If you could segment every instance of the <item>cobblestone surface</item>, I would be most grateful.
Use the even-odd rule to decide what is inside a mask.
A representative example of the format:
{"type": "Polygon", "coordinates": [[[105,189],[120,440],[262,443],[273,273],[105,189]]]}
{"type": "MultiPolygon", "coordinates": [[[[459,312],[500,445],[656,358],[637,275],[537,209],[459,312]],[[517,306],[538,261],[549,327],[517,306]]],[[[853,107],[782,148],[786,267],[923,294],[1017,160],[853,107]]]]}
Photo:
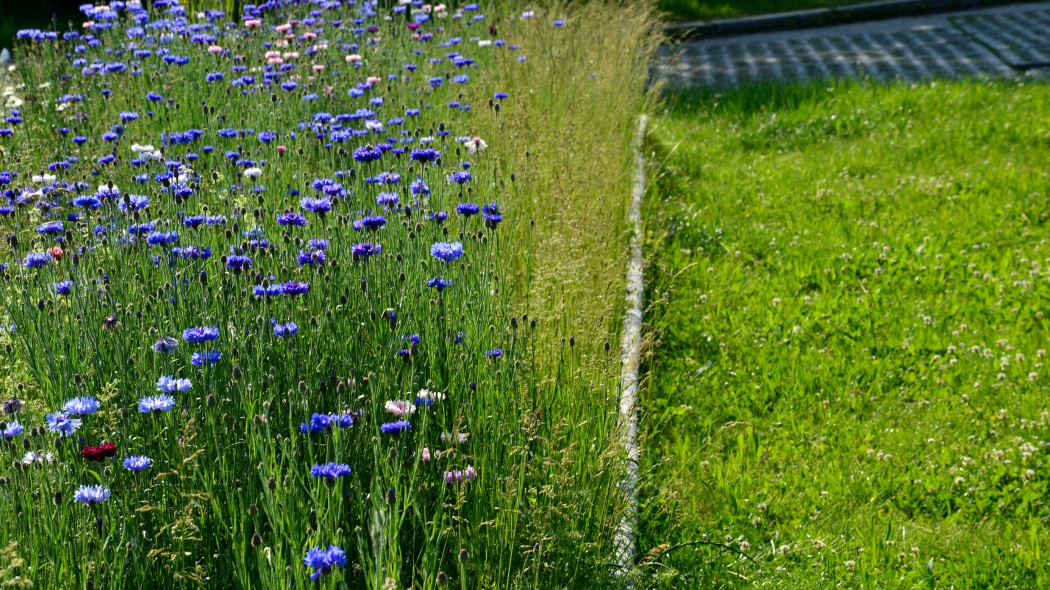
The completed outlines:
{"type": "Polygon", "coordinates": [[[882,81],[969,77],[1010,78],[1050,66],[1050,3],[1041,3],[926,17],[901,19],[807,30],[695,41],[665,49],[654,72],[675,86],[730,86],[760,81],[800,81],[810,79],[866,76],[882,81]]]}

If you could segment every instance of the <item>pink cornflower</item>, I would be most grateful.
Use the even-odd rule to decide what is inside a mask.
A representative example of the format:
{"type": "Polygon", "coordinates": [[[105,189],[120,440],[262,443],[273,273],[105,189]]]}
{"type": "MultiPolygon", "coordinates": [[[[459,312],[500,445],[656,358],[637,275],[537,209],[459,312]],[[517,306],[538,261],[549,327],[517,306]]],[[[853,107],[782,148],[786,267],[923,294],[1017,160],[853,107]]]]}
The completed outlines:
{"type": "Polygon", "coordinates": [[[392,414],[398,417],[403,417],[415,413],[416,408],[412,401],[406,400],[392,400],[385,403],[385,409],[392,414]]]}

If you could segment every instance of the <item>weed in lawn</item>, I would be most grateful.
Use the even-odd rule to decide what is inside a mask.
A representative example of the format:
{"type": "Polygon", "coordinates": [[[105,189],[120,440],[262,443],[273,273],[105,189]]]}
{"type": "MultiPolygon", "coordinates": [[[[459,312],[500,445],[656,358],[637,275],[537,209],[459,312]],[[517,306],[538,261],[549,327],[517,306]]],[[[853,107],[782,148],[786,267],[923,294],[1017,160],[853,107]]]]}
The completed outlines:
{"type": "Polygon", "coordinates": [[[1046,541],[1050,515],[1047,474],[1050,418],[1046,353],[1050,323],[1050,182],[1045,168],[1050,156],[1050,87],[1040,84],[968,82],[882,86],[859,82],[743,89],[732,93],[671,98],[666,113],[653,124],[654,182],[646,211],[650,253],[655,251],[649,275],[658,338],[650,362],[646,449],[650,457],[642,549],[653,548],[648,569],[659,587],[879,587],[1030,588],[1050,585],[1046,541]]]}

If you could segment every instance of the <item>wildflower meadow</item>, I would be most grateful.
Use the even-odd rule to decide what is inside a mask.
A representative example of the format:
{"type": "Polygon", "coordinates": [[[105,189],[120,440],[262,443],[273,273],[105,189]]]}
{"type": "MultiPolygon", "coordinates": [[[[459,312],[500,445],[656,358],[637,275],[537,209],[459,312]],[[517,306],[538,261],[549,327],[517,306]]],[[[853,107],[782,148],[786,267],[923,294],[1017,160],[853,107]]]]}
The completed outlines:
{"type": "Polygon", "coordinates": [[[616,328],[622,309],[623,236],[632,118],[644,105],[649,9],[587,5],[522,7],[451,3],[277,0],[220,11],[166,0],[83,5],[84,23],[16,33],[16,67],[3,75],[5,110],[0,126],[0,394],[3,398],[0,455],[0,566],[6,585],[45,588],[270,588],[607,587],[621,578],[611,556],[614,532],[624,508],[619,483],[625,463],[618,446],[616,328]]]}

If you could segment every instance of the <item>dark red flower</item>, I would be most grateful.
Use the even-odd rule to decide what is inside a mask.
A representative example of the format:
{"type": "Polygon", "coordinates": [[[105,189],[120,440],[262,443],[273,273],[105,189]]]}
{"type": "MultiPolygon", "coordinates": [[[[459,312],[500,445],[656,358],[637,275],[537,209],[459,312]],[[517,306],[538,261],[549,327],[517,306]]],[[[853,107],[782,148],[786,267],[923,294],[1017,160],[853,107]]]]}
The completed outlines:
{"type": "Polygon", "coordinates": [[[92,447],[92,446],[85,447],[82,452],[82,456],[87,460],[99,462],[116,455],[117,451],[117,446],[111,442],[106,442],[101,445],[92,447]]]}

